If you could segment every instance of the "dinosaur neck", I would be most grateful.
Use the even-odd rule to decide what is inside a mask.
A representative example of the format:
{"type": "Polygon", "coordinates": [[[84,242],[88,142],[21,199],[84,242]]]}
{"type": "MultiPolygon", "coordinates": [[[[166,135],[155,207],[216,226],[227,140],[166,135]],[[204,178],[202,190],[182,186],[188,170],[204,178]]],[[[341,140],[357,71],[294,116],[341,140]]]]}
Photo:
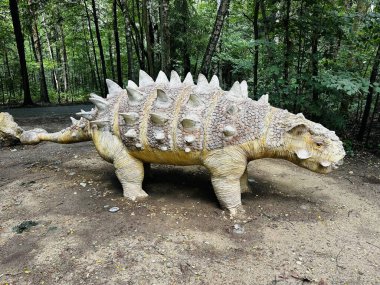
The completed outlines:
{"type": "MultiPolygon", "coordinates": [[[[286,152],[281,151],[280,142],[280,137],[277,136],[277,132],[274,128],[278,127],[277,124],[282,111],[283,110],[273,107],[269,107],[266,115],[264,119],[263,129],[259,138],[249,141],[241,145],[241,146],[246,153],[248,160],[253,160],[263,158],[274,158],[286,156],[286,152]]],[[[253,127],[255,128],[258,126],[254,125],[253,127]]]]}

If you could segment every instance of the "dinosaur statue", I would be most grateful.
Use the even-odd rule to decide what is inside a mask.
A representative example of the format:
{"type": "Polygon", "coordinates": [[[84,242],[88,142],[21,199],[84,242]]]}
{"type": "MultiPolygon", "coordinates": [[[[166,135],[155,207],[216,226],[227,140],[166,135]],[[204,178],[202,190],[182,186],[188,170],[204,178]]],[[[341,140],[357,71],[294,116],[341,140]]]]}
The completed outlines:
{"type": "Polygon", "coordinates": [[[301,114],[295,115],[284,110],[270,106],[267,95],[263,95],[257,102],[248,98],[247,81],[235,82],[230,91],[224,91],[220,88],[218,78],[214,75],[210,82],[201,73],[195,85],[189,72],[183,82],[175,71],[171,72],[170,80],[160,71],[155,82],[145,71],[140,71],[139,85],[129,80],[127,88],[123,89],[111,80],[107,80],[109,93],[106,99],[91,93],[89,100],[97,106],[91,110],[77,113],[82,118],[78,120],[72,118],[73,125],[57,133],[48,133],[41,129],[25,131],[19,137],[22,144],[35,144],[45,140],[60,143],[73,143],[92,140],[100,156],[114,165],[116,174],[122,185],[124,196],[131,200],[142,199],[148,195],[142,188],[144,172],[143,163],[150,163],[180,165],[204,165],[210,172],[213,187],[221,206],[227,209],[233,217],[245,212],[241,204],[241,192],[247,191],[247,163],[252,160],[269,157],[285,159],[314,172],[327,173],[338,167],[345,155],[342,143],[334,132],[330,131],[321,125],[308,120],[301,114]]]}

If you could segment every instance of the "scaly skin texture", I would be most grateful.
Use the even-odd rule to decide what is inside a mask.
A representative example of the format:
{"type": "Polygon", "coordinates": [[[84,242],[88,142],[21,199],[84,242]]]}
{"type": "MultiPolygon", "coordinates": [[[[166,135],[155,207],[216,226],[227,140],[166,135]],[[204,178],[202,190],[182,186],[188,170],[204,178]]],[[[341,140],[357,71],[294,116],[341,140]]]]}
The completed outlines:
{"type": "Polygon", "coordinates": [[[144,163],[152,163],[182,165],[203,165],[209,169],[214,190],[222,207],[227,209],[234,217],[244,212],[241,203],[241,192],[248,191],[247,174],[247,163],[252,160],[268,157],[286,159],[302,167],[321,173],[328,173],[340,164],[345,154],[341,141],[335,134],[322,126],[305,119],[302,114],[295,115],[269,105],[267,94],[257,101],[249,100],[246,82],[236,82],[228,93],[219,87],[218,79],[214,76],[209,83],[203,75],[199,76],[197,85],[194,84],[190,73],[182,83],[176,72],[172,72],[170,82],[161,71],[155,81],[144,72],[140,71],[139,86],[130,81],[126,90],[111,81],[107,81],[110,95],[105,99],[93,94],[90,99],[97,107],[88,112],[82,110],[78,115],[84,117],[79,121],[73,120],[73,126],[57,133],[49,134],[41,130],[26,131],[20,136],[21,143],[37,143],[44,140],[62,143],[70,143],[92,139],[99,154],[106,160],[114,164],[117,176],[122,183],[124,196],[132,200],[144,198],[148,194],[141,188],[144,175],[144,163]]]}

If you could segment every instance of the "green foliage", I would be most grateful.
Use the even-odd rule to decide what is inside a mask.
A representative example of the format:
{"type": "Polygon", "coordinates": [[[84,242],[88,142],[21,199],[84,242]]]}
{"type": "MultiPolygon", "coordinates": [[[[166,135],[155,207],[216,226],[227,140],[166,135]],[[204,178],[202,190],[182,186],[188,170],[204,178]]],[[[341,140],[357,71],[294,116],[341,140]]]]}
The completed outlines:
{"type": "MultiPolygon", "coordinates": [[[[307,0],[291,1],[289,26],[285,28],[285,0],[261,0],[258,16],[258,39],[254,40],[253,24],[255,1],[239,0],[230,2],[230,7],[210,69],[219,75],[223,88],[227,89],[237,80],[247,80],[251,97],[253,96],[254,52],[258,47],[257,86],[257,96],[269,93],[271,103],[276,106],[286,108],[294,112],[303,112],[311,118],[323,123],[328,127],[345,132],[352,123],[359,124],[370,85],[369,79],[377,47],[380,41],[380,4],[370,0],[352,1],[337,1],[307,0]],[[289,44],[286,43],[285,33],[288,29],[289,44]]],[[[33,99],[39,101],[39,65],[36,61],[31,42],[31,28],[32,18],[30,7],[34,9],[42,47],[47,84],[52,102],[87,100],[84,94],[101,90],[96,74],[95,55],[100,73],[101,67],[92,14],[91,0],[86,0],[89,18],[88,20],[84,1],[58,0],[31,1],[19,0],[19,7],[25,42],[27,63],[33,99]],[[66,91],[63,86],[65,69],[63,52],[66,48],[68,80],[66,91]],[[55,83],[54,74],[57,78],[59,89],[55,83]],[[92,43],[89,28],[94,38],[92,43]]],[[[217,1],[169,0],[168,26],[170,37],[170,61],[173,68],[182,74],[186,63],[190,60],[190,68],[196,78],[214,25],[217,12],[217,1]]],[[[146,0],[148,22],[144,23],[143,5],[146,1],[125,0],[127,11],[125,15],[119,7],[117,12],[123,74],[123,81],[127,82],[127,65],[126,24],[130,23],[132,52],[131,64],[134,75],[143,65],[147,70],[147,40],[144,25],[148,25],[152,43],[155,76],[161,68],[162,47],[160,10],[163,0],[146,0]]],[[[12,102],[23,99],[19,94],[20,76],[17,50],[7,1],[1,1],[0,6],[0,80],[2,89],[12,102]]],[[[103,47],[106,59],[107,76],[113,80],[111,56],[116,60],[113,30],[112,0],[96,0],[103,47]]],[[[380,84],[376,81],[373,85],[374,92],[380,92],[380,84]]]]}

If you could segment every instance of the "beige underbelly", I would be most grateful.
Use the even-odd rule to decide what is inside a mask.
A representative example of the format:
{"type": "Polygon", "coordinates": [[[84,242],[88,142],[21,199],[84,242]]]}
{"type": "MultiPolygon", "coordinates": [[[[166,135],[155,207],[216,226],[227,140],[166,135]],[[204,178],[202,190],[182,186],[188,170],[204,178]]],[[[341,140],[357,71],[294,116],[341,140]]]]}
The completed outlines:
{"type": "Polygon", "coordinates": [[[156,149],[147,148],[140,150],[128,151],[132,156],[146,163],[166,164],[175,165],[202,165],[202,152],[196,151],[186,152],[182,150],[170,151],[171,150],[165,151],[160,150],[156,149]]]}

